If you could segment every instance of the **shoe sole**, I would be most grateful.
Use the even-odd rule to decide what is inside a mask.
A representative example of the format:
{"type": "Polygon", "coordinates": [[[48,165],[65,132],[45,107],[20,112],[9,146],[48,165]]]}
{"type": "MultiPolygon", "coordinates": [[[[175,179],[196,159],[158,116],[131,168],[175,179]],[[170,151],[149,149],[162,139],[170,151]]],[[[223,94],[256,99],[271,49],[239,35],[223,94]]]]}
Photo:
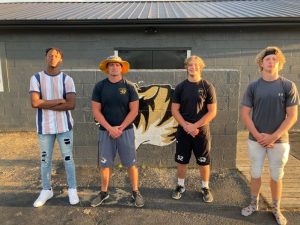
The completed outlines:
{"type": "Polygon", "coordinates": [[[173,199],[177,200],[181,199],[182,195],[181,195],[177,197],[172,196],[173,199]]]}
{"type": "Polygon", "coordinates": [[[80,203],[80,200],[76,201],[78,202],[71,203],[70,201],[70,205],[76,205],[80,203]]]}
{"type": "Polygon", "coordinates": [[[35,208],[42,207],[44,205],[45,205],[46,202],[54,196],[53,192],[52,195],[52,196],[47,199],[43,204],[39,205],[37,205],[33,204],[33,205],[35,208]]]}
{"type": "Polygon", "coordinates": [[[241,211],[241,215],[245,217],[248,217],[256,213],[258,210],[255,211],[248,215],[244,215],[241,211]]]}
{"type": "Polygon", "coordinates": [[[204,196],[203,198],[203,200],[205,203],[209,203],[213,202],[213,199],[208,201],[209,200],[205,200],[204,196]]]}
{"type": "Polygon", "coordinates": [[[143,205],[139,205],[135,204],[135,207],[140,208],[144,206],[144,203],[143,205]]]}
{"type": "Polygon", "coordinates": [[[96,207],[100,205],[106,200],[110,197],[109,196],[108,194],[103,200],[102,198],[102,202],[101,200],[98,204],[91,204],[91,207],[96,207]]]}
{"type": "Polygon", "coordinates": [[[209,203],[213,202],[214,199],[212,198],[211,200],[207,200],[204,198],[204,194],[201,190],[201,192],[203,196],[202,198],[205,203],[209,203]]]}

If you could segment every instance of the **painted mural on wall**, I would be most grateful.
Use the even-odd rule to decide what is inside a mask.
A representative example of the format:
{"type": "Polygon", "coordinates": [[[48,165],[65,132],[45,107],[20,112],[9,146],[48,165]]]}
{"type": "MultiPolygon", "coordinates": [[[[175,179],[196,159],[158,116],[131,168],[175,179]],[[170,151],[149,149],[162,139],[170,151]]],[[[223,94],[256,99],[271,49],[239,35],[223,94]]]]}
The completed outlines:
{"type": "Polygon", "coordinates": [[[141,144],[150,144],[158,146],[165,146],[170,144],[175,141],[175,135],[178,124],[174,118],[171,113],[171,101],[174,90],[169,84],[163,85],[158,85],[154,84],[152,85],[138,88],[139,102],[139,113],[134,123],[136,139],[136,145],[137,149],[141,144]]]}
{"type": "Polygon", "coordinates": [[[139,98],[139,113],[137,117],[134,122],[134,126],[136,139],[136,148],[144,144],[150,144],[158,146],[165,146],[170,144],[175,141],[175,135],[178,124],[174,118],[171,113],[171,101],[174,90],[169,84],[161,85],[154,84],[149,86],[137,87],[139,98]]]}

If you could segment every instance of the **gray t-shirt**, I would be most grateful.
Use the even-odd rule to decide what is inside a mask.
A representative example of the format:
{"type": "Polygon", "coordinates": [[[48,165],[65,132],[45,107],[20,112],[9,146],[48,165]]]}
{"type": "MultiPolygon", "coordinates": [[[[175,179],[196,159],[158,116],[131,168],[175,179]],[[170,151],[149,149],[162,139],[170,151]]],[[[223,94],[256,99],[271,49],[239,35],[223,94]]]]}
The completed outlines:
{"type": "MultiPolygon", "coordinates": [[[[266,81],[261,78],[252,82],[248,85],[247,89],[243,97],[242,105],[252,108],[252,119],[257,130],[262,133],[266,133],[271,134],[277,130],[286,117],[286,108],[295,105],[299,105],[299,97],[296,85],[291,81],[280,76],[277,80],[271,81],[266,81]]],[[[275,143],[286,143],[289,141],[288,136],[288,132],[285,132],[275,143]]],[[[249,135],[249,139],[256,141],[256,140],[250,132],[249,135]]]]}

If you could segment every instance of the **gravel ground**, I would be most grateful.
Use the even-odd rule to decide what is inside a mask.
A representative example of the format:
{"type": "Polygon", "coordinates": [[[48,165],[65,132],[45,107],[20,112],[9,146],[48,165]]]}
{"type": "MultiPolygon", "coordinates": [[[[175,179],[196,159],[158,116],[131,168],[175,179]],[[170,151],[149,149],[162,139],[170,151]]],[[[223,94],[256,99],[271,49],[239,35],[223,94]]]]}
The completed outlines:
{"type": "MultiPolygon", "coordinates": [[[[204,203],[199,192],[200,186],[199,171],[195,169],[189,169],[186,181],[186,192],[180,201],[169,198],[175,185],[175,178],[176,170],[168,168],[139,168],[141,190],[146,202],[145,207],[137,210],[130,201],[131,191],[130,185],[126,170],[118,167],[114,168],[111,179],[110,192],[111,197],[104,205],[96,208],[90,208],[90,201],[99,192],[100,178],[98,167],[77,167],[78,190],[81,203],[72,207],[68,204],[66,178],[63,165],[60,159],[59,151],[56,147],[53,157],[53,167],[52,178],[55,196],[44,205],[46,206],[36,209],[31,206],[41,189],[40,175],[39,154],[35,132],[19,132],[17,133],[0,133],[0,215],[0,225],[31,224],[29,225],[52,224],[59,225],[63,224],[74,225],[84,224],[89,225],[128,225],[154,224],[175,225],[200,225],[204,224],[241,225],[259,224],[270,225],[276,224],[270,212],[270,209],[261,198],[260,205],[261,211],[254,216],[247,218],[240,216],[240,209],[248,203],[249,189],[246,181],[237,170],[219,170],[212,173],[210,185],[214,195],[214,202],[210,204],[204,203]]],[[[290,224],[299,224],[300,213],[297,209],[284,212],[288,219],[290,224]]]]}

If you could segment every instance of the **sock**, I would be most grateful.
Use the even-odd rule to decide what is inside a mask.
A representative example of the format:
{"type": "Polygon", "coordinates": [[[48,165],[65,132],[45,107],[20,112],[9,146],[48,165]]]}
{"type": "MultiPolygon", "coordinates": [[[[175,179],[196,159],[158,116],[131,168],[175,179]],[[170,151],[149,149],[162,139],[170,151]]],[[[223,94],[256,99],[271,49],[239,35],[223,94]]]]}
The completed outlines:
{"type": "Polygon", "coordinates": [[[273,205],[272,212],[276,220],[279,225],[285,225],[287,224],[287,220],[286,219],[281,212],[280,207],[280,201],[278,200],[273,200],[273,205]]]}
{"type": "Polygon", "coordinates": [[[251,200],[250,205],[249,205],[241,210],[241,214],[244,216],[249,216],[258,210],[258,208],[259,196],[252,196],[251,194],[251,200]]]}
{"type": "Polygon", "coordinates": [[[184,183],[185,179],[182,179],[178,178],[178,185],[182,186],[183,187],[184,187],[184,183]]]}
{"type": "Polygon", "coordinates": [[[279,210],[280,212],[280,201],[278,200],[273,200],[273,209],[279,210]]]}
{"type": "Polygon", "coordinates": [[[209,189],[209,181],[202,181],[202,188],[206,188],[209,189]]]}
{"type": "Polygon", "coordinates": [[[259,199],[259,195],[257,196],[252,196],[251,194],[251,204],[258,205],[259,199]]]}

